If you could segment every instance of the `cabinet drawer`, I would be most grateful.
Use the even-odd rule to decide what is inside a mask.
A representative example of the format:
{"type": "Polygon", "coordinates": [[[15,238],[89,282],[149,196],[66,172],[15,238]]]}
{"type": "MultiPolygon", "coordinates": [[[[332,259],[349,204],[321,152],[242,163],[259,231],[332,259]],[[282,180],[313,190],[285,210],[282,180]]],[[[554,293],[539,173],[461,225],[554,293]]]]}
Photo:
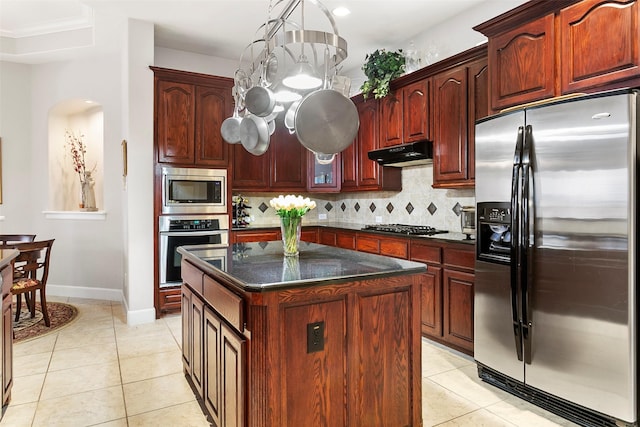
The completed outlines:
{"type": "Polygon", "coordinates": [[[410,259],[413,261],[436,264],[442,264],[442,248],[437,246],[432,246],[411,242],[411,252],[410,259]]]}
{"type": "Polygon", "coordinates": [[[266,241],[279,240],[280,238],[279,231],[275,230],[272,231],[267,230],[263,231],[253,231],[249,232],[245,231],[240,232],[236,232],[235,240],[237,243],[246,242],[255,242],[266,241]]]}
{"type": "Polygon", "coordinates": [[[380,239],[374,237],[364,236],[359,235],[357,239],[356,244],[356,250],[376,254],[380,254],[380,239]]]}
{"type": "Polygon", "coordinates": [[[446,248],[444,251],[444,265],[450,267],[455,267],[463,269],[468,269],[473,270],[475,266],[475,253],[473,249],[451,248],[446,248]]]}
{"type": "Polygon", "coordinates": [[[203,272],[195,267],[191,264],[183,260],[181,264],[181,269],[182,281],[190,286],[194,291],[200,295],[204,294],[203,293],[203,272]]]}
{"type": "Polygon", "coordinates": [[[322,244],[330,246],[337,246],[337,233],[332,231],[320,230],[319,235],[319,243],[322,244]]]}
{"type": "Polygon", "coordinates": [[[399,240],[394,240],[380,239],[380,254],[404,259],[408,259],[409,247],[409,241],[399,240]]]}
{"type": "Polygon", "coordinates": [[[174,288],[166,288],[160,289],[159,294],[159,307],[160,311],[164,312],[171,311],[181,311],[181,290],[179,286],[174,288]]]}
{"type": "Polygon", "coordinates": [[[219,313],[225,320],[239,331],[242,332],[244,323],[244,314],[242,298],[228,290],[209,276],[204,276],[203,284],[204,290],[204,298],[207,304],[219,313]]]}
{"type": "Polygon", "coordinates": [[[352,249],[356,249],[356,238],[355,234],[337,233],[336,238],[336,246],[341,248],[352,249]]]}

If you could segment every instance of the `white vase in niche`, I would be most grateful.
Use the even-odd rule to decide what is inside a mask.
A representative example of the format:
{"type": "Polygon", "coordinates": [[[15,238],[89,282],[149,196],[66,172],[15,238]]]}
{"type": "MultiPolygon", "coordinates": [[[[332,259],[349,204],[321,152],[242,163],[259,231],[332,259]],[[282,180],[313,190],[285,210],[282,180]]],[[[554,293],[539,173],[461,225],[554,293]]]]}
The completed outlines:
{"type": "Polygon", "coordinates": [[[94,187],[95,183],[91,175],[91,172],[86,172],[84,181],[82,183],[82,200],[83,210],[88,211],[97,211],[95,195],[94,187]]]}

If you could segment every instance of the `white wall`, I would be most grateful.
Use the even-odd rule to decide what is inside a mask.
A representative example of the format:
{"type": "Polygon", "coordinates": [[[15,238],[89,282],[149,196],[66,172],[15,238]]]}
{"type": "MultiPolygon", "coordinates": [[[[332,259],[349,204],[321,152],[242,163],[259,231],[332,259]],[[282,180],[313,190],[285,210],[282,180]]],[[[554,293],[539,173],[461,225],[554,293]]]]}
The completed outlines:
{"type": "MultiPolygon", "coordinates": [[[[1,207],[4,218],[1,227],[3,233],[35,233],[39,239],[55,238],[52,254],[48,290],[52,294],[120,300],[122,296],[123,263],[121,254],[123,245],[122,236],[123,219],[121,213],[120,177],[121,97],[120,59],[115,48],[100,50],[101,54],[82,60],[32,65],[21,65],[5,62],[0,62],[1,89],[0,134],[3,139],[4,202],[1,207]],[[104,202],[105,218],[96,220],[50,218],[43,213],[51,209],[49,191],[49,111],[55,106],[68,99],[93,99],[104,107],[104,202]]],[[[118,22],[106,22],[96,16],[96,32],[104,32],[108,26],[111,43],[118,43],[121,37],[118,22]]]]}

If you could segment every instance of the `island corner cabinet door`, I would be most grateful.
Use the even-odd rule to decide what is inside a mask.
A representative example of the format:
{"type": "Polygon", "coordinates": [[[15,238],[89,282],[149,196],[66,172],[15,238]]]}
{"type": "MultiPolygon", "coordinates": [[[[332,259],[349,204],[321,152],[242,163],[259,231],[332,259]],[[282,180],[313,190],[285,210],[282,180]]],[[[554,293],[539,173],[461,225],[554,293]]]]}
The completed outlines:
{"type": "Polygon", "coordinates": [[[386,281],[404,281],[410,284],[399,288],[394,283],[393,290],[379,289],[338,296],[335,300],[323,302],[314,301],[289,303],[281,306],[285,326],[282,330],[283,355],[280,361],[283,393],[281,425],[290,427],[307,426],[345,426],[360,427],[383,426],[422,426],[420,314],[420,289],[414,275],[390,278],[386,281]],[[322,338],[316,342],[311,338],[316,334],[322,338]]]}

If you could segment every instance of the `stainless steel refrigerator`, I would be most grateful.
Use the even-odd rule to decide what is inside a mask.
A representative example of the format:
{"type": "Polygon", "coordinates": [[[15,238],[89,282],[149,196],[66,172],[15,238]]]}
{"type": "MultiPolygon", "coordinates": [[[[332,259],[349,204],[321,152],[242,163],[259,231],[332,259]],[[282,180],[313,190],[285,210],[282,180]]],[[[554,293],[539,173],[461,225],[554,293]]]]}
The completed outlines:
{"type": "Polygon", "coordinates": [[[481,379],[585,426],[636,425],[638,420],[637,397],[637,294],[636,290],[637,224],[637,162],[639,91],[619,90],[577,97],[496,115],[476,122],[476,264],[474,310],[474,355],[481,379]]]}

